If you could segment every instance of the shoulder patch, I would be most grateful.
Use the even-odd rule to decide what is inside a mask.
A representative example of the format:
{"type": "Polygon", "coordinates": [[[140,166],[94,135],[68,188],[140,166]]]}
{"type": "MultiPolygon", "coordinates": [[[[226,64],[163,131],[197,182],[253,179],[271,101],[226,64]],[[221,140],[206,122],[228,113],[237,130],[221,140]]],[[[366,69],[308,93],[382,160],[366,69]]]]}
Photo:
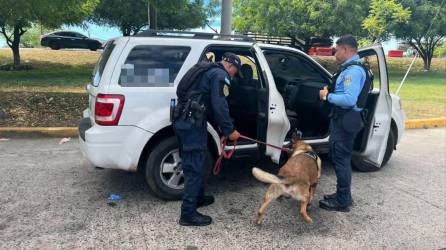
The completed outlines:
{"type": "Polygon", "coordinates": [[[348,74],[343,78],[344,88],[348,88],[351,85],[352,81],[352,74],[348,74]]]}
{"type": "Polygon", "coordinates": [[[224,85],[223,89],[223,93],[225,97],[229,96],[229,89],[228,85],[224,85]]]}

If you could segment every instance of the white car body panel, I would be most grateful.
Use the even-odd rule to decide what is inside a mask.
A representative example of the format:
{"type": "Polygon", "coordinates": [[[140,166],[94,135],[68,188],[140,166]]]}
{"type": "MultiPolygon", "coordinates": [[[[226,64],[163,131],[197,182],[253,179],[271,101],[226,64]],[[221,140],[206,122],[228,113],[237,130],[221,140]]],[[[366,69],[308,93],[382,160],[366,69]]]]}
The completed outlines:
{"type": "MultiPolygon", "coordinates": [[[[292,51],[300,54],[311,60],[330,76],[329,72],[313,59],[301,51],[293,48],[282,46],[261,44],[255,45],[251,42],[242,42],[227,40],[210,40],[175,38],[141,37],[122,37],[114,40],[115,47],[105,67],[99,85],[94,86],[90,83],[87,87],[90,105],[83,113],[84,117],[89,117],[92,125],[85,133],[85,141],[80,139],[82,152],[93,165],[100,167],[121,169],[129,171],[135,171],[144,148],[152,136],[161,130],[170,127],[169,112],[170,99],[176,98],[176,87],[184,74],[199,60],[208,45],[226,45],[250,47],[254,47],[261,67],[269,84],[268,122],[267,143],[275,145],[282,145],[290,126],[285,110],[285,105],[282,97],[278,92],[271,72],[261,50],[263,48],[276,48],[292,51]],[[171,87],[124,87],[118,84],[120,70],[132,48],[138,45],[158,45],[187,46],[192,48],[171,87]],[[94,109],[95,99],[98,93],[105,94],[121,94],[125,96],[125,101],[121,117],[118,126],[101,126],[94,123],[94,109]]],[[[398,97],[392,96],[393,101],[392,110],[392,117],[398,129],[398,142],[401,138],[404,128],[404,113],[400,107],[398,97]]],[[[217,148],[219,155],[223,149],[220,145],[220,138],[215,128],[208,122],[208,131],[217,148]]],[[[272,161],[278,163],[281,151],[266,146],[266,155],[270,157],[272,161]]],[[[377,153],[372,148],[378,148],[383,142],[369,144],[363,156],[368,157],[377,153]]],[[[390,122],[381,130],[373,132],[373,136],[379,136],[385,142],[385,131],[389,130],[390,122]]],[[[237,146],[238,150],[257,148],[258,144],[253,144],[237,146]]],[[[328,143],[328,137],[316,140],[308,140],[309,143],[328,143]]],[[[377,115],[377,121],[385,119],[386,115],[377,115]]],[[[384,96],[383,100],[391,102],[390,96],[384,96]]],[[[225,150],[231,150],[233,146],[225,146],[225,150]]]]}

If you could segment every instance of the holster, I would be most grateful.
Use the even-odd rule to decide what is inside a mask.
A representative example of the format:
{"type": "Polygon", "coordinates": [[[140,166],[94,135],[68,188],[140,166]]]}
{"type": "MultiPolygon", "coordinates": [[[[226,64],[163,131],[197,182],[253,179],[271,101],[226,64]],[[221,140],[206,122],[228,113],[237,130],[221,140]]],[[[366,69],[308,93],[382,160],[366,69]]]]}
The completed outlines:
{"type": "Polygon", "coordinates": [[[195,128],[201,128],[205,122],[205,121],[207,117],[206,112],[207,110],[205,105],[204,104],[200,104],[197,100],[191,98],[191,99],[186,100],[188,101],[184,103],[179,103],[175,108],[173,117],[175,121],[180,119],[183,120],[187,120],[194,124],[195,128]]]}

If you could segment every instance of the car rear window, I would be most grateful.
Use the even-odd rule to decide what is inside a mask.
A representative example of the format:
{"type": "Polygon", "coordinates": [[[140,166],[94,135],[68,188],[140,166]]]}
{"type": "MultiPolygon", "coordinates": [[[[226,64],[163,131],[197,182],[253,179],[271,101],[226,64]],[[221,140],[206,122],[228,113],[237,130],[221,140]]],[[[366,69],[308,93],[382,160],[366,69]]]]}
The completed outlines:
{"type": "Polygon", "coordinates": [[[178,46],[160,46],[142,45],[140,46],[135,46],[129,54],[124,64],[121,68],[121,72],[119,80],[119,85],[127,87],[168,87],[173,86],[174,81],[189,53],[191,49],[190,47],[178,46]]]}
{"type": "Polygon", "coordinates": [[[99,86],[105,66],[112,52],[115,47],[114,41],[111,41],[106,44],[105,48],[100,57],[95,67],[93,72],[93,76],[92,85],[96,87],[99,86]]]}

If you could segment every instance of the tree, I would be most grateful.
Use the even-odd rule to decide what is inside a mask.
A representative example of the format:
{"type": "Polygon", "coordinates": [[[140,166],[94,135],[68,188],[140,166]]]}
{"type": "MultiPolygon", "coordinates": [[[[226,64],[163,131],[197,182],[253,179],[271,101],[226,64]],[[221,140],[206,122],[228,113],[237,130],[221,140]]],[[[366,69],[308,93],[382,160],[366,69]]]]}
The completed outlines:
{"type": "MultiPolygon", "coordinates": [[[[352,34],[358,36],[364,36],[360,24],[367,14],[367,8],[369,0],[277,0],[273,1],[269,0],[234,0],[234,25],[237,31],[244,33],[249,32],[255,32],[266,33],[270,35],[287,36],[304,40],[306,45],[312,36],[330,37],[336,35],[352,34]]],[[[308,46],[305,50],[309,50],[308,46]]]]}
{"type": "Polygon", "coordinates": [[[393,28],[393,32],[397,38],[407,41],[418,53],[424,61],[424,70],[430,70],[431,62],[435,49],[446,37],[446,2],[443,0],[400,0],[403,7],[411,9],[411,16],[407,23],[397,25],[393,28]]]}
{"type": "Polygon", "coordinates": [[[362,26],[369,34],[369,38],[373,43],[378,41],[381,42],[389,39],[392,28],[394,26],[401,23],[407,23],[410,17],[411,13],[409,9],[405,8],[394,0],[372,0],[370,5],[370,9],[369,14],[367,18],[362,21],[362,26]]]}
{"type": "Polygon", "coordinates": [[[124,36],[132,35],[137,33],[144,27],[148,25],[148,7],[150,4],[150,13],[154,15],[151,18],[152,23],[149,28],[170,29],[174,29],[183,30],[189,28],[204,26],[206,18],[205,6],[202,0],[193,0],[195,1],[182,0],[101,0],[91,19],[96,23],[102,25],[115,26],[119,28],[124,36]]]}
{"type": "Polygon", "coordinates": [[[4,37],[8,46],[10,47],[13,53],[13,67],[18,68],[20,64],[20,54],[19,47],[21,38],[34,22],[49,27],[55,28],[65,24],[72,24],[70,25],[80,24],[94,9],[98,0],[0,0],[0,28],[0,32],[4,37]]]}

